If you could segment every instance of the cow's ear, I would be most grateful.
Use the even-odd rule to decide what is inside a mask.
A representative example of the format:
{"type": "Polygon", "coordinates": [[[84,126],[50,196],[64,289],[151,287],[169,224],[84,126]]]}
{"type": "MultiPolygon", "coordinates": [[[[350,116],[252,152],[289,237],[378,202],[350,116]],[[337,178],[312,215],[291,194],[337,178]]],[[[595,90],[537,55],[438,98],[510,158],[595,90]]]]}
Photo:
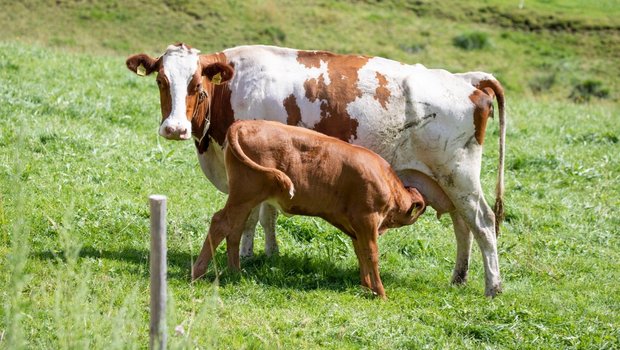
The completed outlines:
{"type": "Polygon", "coordinates": [[[215,62],[217,63],[212,63],[205,66],[202,71],[202,75],[206,77],[214,84],[220,84],[231,80],[234,74],[234,69],[230,65],[223,63],[215,62]]]}
{"type": "Polygon", "coordinates": [[[138,75],[143,76],[148,75],[155,71],[159,70],[159,59],[152,58],[152,57],[146,54],[137,54],[131,56],[127,58],[126,63],[127,68],[132,71],[138,75]]]}

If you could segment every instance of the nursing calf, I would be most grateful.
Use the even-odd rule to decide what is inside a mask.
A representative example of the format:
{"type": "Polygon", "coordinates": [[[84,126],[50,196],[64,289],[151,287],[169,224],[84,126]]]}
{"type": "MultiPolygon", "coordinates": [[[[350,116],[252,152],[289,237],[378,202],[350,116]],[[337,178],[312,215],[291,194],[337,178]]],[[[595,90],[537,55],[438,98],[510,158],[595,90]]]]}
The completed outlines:
{"type": "Polygon", "coordinates": [[[425,203],[421,194],[414,188],[406,188],[386,161],[371,151],[310,130],[274,122],[258,121],[238,121],[229,128],[224,153],[229,192],[229,196],[224,208],[213,216],[210,228],[199,256],[192,269],[192,278],[196,279],[204,274],[218,245],[226,237],[228,266],[233,269],[240,269],[239,246],[245,223],[253,208],[266,201],[286,213],[321,217],[350,236],[359,262],[361,283],[381,297],[385,297],[385,292],[379,275],[377,238],[388,229],[411,224],[425,211],[425,203]]]}

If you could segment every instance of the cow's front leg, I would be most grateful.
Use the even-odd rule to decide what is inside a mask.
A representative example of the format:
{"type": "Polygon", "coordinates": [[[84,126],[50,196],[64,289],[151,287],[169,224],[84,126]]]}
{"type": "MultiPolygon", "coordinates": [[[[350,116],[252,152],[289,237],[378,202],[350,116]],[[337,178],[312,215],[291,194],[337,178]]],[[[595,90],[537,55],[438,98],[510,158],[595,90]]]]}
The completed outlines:
{"type": "Polygon", "coordinates": [[[253,247],[256,225],[258,223],[259,211],[260,206],[256,206],[258,207],[253,208],[249,215],[248,219],[245,221],[245,225],[243,231],[241,242],[240,256],[246,258],[253,256],[253,247]]]}
{"type": "Polygon", "coordinates": [[[268,257],[279,253],[279,250],[276,237],[276,227],[277,217],[278,213],[276,208],[266,203],[262,203],[260,207],[260,215],[259,215],[261,226],[263,227],[265,234],[265,253],[268,257]]]}
{"type": "Polygon", "coordinates": [[[457,212],[451,212],[450,215],[451,216],[457,245],[456,261],[452,277],[452,283],[458,285],[466,283],[467,279],[471,251],[472,235],[470,230],[463,218],[457,212]]]}

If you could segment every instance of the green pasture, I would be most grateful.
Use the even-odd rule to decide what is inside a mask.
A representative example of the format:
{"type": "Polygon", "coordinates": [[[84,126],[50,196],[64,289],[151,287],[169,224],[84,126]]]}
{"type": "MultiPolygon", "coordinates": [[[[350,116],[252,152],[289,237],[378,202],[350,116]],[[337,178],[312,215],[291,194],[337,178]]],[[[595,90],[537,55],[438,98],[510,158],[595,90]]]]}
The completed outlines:
{"type": "MultiPolygon", "coordinates": [[[[274,1],[178,1],[160,3],[33,1],[7,3],[0,15],[0,181],[0,349],[127,349],[148,347],[149,303],[149,217],[147,195],[156,193],[168,195],[169,347],[175,349],[275,349],[307,348],[354,349],[462,349],[615,349],[620,348],[620,124],[618,93],[620,26],[617,1],[524,1],[524,11],[545,28],[535,31],[495,19],[497,13],[516,13],[519,2],[483,1],[473,6],[454,2],[359,1],[278,2],[274,1]],[[300,217],[278,218],[279,257],[264,256],[262,230],[257,234],[256,257],[242,262],[242,273],[227,272],[224,244],[206,278],[192,284],[188,269],[202,244],[212,214],[224,205],[225,195],[216,191],[200,171],[192,142],[172,142],[158,138],[159,100],[154,78],[138,78],[123,66],[127,54],[145,51],[157,56],[169,43],[181,40],[208,52],[239,44],[262,43],[379,55],[458,71],[483,70],[496,73],[507,87],[506,218],[498,244],[505,293],[493,299],[485,298],[481,252],[474,246],[468,285],[456,288],[449,283],[455,256],[455,243],[448,215],[438,220],[430,209],[415,225],[387,232],[380,240],[382,277],[389,300],[381,302],[360,288],[356,258],[348,237],[319,219],[300,217]],[[454,37],[482,33],[483,48],[467,50],[455,44],[454,37]],[[577,30],[547,28],[551,15],[577,30]],[[464,15],[485,8],[486,24],[464,15]],[[192,21],[165,26],[164,19],[192,21]]],[[[490,122],[481,176],[490,203],[497,173],[498,122],[490,122]]]]}

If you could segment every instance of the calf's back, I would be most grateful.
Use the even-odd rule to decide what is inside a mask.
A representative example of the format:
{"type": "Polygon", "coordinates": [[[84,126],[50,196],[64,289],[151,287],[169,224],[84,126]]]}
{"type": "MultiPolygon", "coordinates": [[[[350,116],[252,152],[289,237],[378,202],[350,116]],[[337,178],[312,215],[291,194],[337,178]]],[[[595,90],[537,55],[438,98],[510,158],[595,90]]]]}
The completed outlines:
{"type": "Polygon", "coordinates": [[[240,121],[232,125],[227,134],[227,144],[225,153],[230,195],[241,201],[261,202],[265,200],[277,206],[285,213],[316,216],[323,218],[350,235],[354,235],[354,219],[371,215],[376,216],[378,231],[413,223],[424,210],[424,198],[414,189],[406,189],[385,160],[371,151],[307,129],[266,121],[240,121]]]}

